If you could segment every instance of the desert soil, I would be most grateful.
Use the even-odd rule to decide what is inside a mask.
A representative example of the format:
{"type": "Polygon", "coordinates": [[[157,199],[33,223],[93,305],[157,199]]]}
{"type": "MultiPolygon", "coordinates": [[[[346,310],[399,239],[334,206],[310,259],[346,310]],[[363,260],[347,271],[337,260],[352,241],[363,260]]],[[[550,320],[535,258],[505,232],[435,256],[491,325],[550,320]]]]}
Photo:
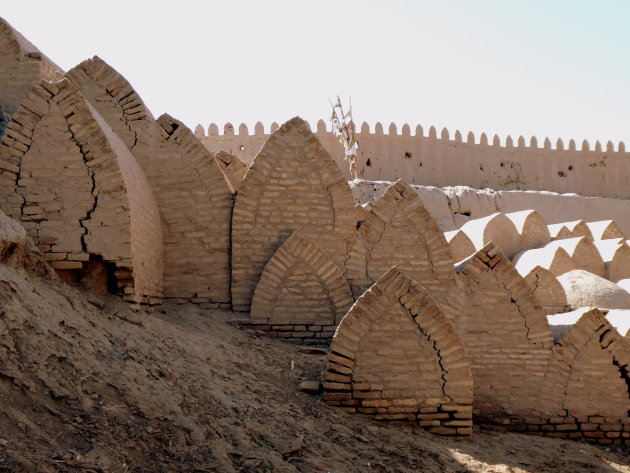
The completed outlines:
{"type": "Polygon", "coordinates": [[[322,354],[301,353],[300,348],[238,328],[233,320],[244,315],[198,309],[195,305],[167,306],[155,314],[135,313],[114,297],[96,298],[62,283],[38,278],[21,269],[0,264],[0,472],[250,472],[511,472],[630,472],[630,452],[614,448],[601,448],[577,442],[476,430],[471,441],[436,437],[417,429],[377,423],[323,405],[320,396],[297,391],[300,381],[318,379],[323,360],[322,354]],[[295,452],[283,455],[284,448],[295,452]]]}

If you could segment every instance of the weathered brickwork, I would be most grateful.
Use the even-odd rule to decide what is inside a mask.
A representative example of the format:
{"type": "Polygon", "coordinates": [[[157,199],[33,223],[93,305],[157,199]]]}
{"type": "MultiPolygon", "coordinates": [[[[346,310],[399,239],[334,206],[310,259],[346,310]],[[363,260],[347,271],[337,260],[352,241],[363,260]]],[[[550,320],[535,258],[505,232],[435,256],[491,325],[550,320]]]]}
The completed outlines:
{"type": "Polygon", "coordinates": [[[230,307],[230,223],[233,201],[231,187],[213,157],[199,142],[183,123],[167,115],[162,115],[157,121],[160,139],[152,156],[138,155],[138,159],[146,174],[152,189],[157,198],[164,231],[164,263],[165,267],[164,286],[165,297],[172,302],[195,302],[207,307],[230,307]]]}
{"type": "Polygon", "coordinates": [[[594,240],[616,239],[617,238],[625,239],[626,237],[617,224],[614,220],[601,220],[603,221],[586,222],[594,240]]]}
{"type": "Polygon", "coordinates": [[[453,230],[445,233],[444,235],[448,243],[451,254],[454,261],[458,262],[472,255],[476,250],[474,245],[466,233],[460,230],[453,230]]]}
{"type": "Polygon", "coordinates": [[[215,156],[215,159],[230,182],[234,190],[237,192],[241,184],[248,169],[248,166],[233,155],[220,150],[215,156]]]}
{"type": "Polygon", "coordinates": [[[519,274],[499,248],[491,243],[460,264],[458,270],[466,291],[466,300],[462,314],[453,321],[470,357],[475,385],[474,396],[475,415],[483,419],[502,418],[509,414],[524,415],[532,409],[536,409],[551,353],[552,337],[545,313],[534,296],[529,285],[519,274]]]}
{"type": "Polygon", "coordinates": [[[551,249],[560,248],[564,249],[571,258],[574,264],[576,269],[581,269],[605,278],[606,276],[606,268],[603,259],[594,244],[592,238],[584,236],[556,240],[546,244],[543,248],[549,248],[551,249]]]}
{"type": "Polygon", "coordinates": [[[455,293],[455,273],[453,269],[453,259],[444,236],[416,193],[412,188],[402,181],[398,181],[388,188],[384,195],[379,199],[359,226],[354,243],[346,264],[347,277],[355,297],[358,297],[394,265],[430,291],[450,317],[458,311],[455,293]]]}
{"type": "Polygon", "coordinates": [[[607,320],[604,311],[592,309],[587,311],[572,325],[554,327],[555,342],[552,359],[542,393],[540,407],[532,417],[525,419],[527,430],[542,435],[559,438],[583,439],[588,442],[606,445],[630,445],[630,379],[629,375],[630,359],[630,342],[616,331],[607,320]]]}
{"type": "Polygon", "coordinates": [[[612,281],[618,281],[624,279],[630,278],[630,248],[624,239],[616,238],[617,239],[595,240],[594,244],[603,260],[605,265],[606,274],[606,278],[612,281]]]}
{"type": "Polygon", "coordinates": [[[464,224],[460,229],[467,234],[475,246],[476,250],[480,250],[486,245],[491,242],[500,247],[503,252],[510,258],[522,250],[523,246],[522,238],[513,222],[502,213],[496,213],[486,217],[469,221],[464,224]]]}
{"type": "Polygon", "coordinates": [[[567,301],[567,297],[563,287],[551,271],[540,266],[535,266],[528,274],[523,276],[525,280],[530,286],[534,295],[539,302],[546,314],[554,314],[564,312],[570,308],[567,301]]]}
{"type": "Polygon", "coordinates": [[[521,247],[518,251],[535,248],[549,242],[551,238],[547,224],[539,213],[535,210],[530,209],[516,212],[504,213],[505,216],[512,221],[521,237],[521,247]]]}
{"type": "Polygon", "coordinates": [[[356,412],[381,420],[421,425],[436,434],[470,436],[472,432],[472,381],[470,365],[465,349],[451,322],[446,318],[430,295],[428,291],[396,268],[392,268],[361,296],[341,322],[332,342],[324,374],[325,403],[340,407],[349,412],[356,412]]]}
{"type": "Polygon", "coordinates": [[[239,312],[249,310],[254,290],[266,264],[287,237],[296,230],[314,241],[329,254],[342,272],[348,247],[354,236],[356,223],[353,198],[349,187],[336,165],[303,120],[295,118],[286,123],[270,136],[249,169],[236,197],[232,222],[232,307],[239,312]]]}
{"type": "Polygon", "coordinates": [[[548,226],[551,238],[555,240],[566,239],[581,237],[588,237],[592,239],[593,236],[587,224],[582,220],[578,220],[574,221],[554,224],[548,226]]]}
{"type": "Polygon", "coordinates": [[[63,71],[45,56],[18,32],[13,29],[6,21],[0,18],[0,105],[3,110],[10,115],[15,112],[24,98],[30,90],[42,80],[54,81],[63,78],[63,71]]]}
{"type": "Polygon", "coordinates": [[[555,247],[549,247],[533,249],[524,251],[516,255],[513,260],[514,265],[521,276],[525,277],[537,266],[541,267],[550,271],[554,276],[558,276],[572,270],[576,269],[576,265],[565,249],[557,246],[555,247]]]}
{"type": "Polygon", "coordinates": [[[294,232],[282,245],[268,262],[257,286],[252,301],[250,320],[259,329],[265,330],[276,336],[288,337],[293,341],[315,344],[329,341],[334,333],[334,329],[350,308],[354,301],[347,282],[329,255],[314,243],[301,236],[298,232],[294,232]]]}
{"type": "Polygon", "coordinates": [[[97,56],[84,61],[67,72],[66,76],[79,90],[85,98],[99,113],[105,120],[116,134],[121,138],[131,151],[138,143],[138,134],[143,132],[154,120],[153,116],[144,103],[126,79],[104,61],[97,56]]]}
{"type": "Polygon", "coordinates": [[[149,305],[159,302],[162,286],[162,234],[157,207],[145,177],[130,152],[96,112],[67,80],[55,83],[43,82],[29,93],[13,116],[1,141],[0,159],[13,177],[13,181],[2,187],[2,202],[8,214],[22,222],[31,236],[55,269],[79,271],[85,269],[85,263],[96,257],[113,264],[119,288],[124,292],[126,300],[149,305]]]}

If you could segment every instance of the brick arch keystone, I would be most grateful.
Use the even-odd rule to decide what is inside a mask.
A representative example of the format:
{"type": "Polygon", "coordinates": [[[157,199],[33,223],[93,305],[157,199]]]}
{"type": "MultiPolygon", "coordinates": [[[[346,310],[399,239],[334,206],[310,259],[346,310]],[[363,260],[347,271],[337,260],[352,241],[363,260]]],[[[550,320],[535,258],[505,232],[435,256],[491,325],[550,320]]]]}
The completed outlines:
{"type": "Polygon", "coordinates": [[[254,293],[251,310],[251,321],[268,324],[298,324],[337,325],[354,302],[348,284],[330,256],[318,246],[302,236],[295,231],[280,247],[267,264],[254,293]]]}
{"type": "Polygon", "coordinates": [[[324,398],[327,404],[340,406],[349,411],[365,414],[380,420],[403,421],[426,427],[433,433],[451,435],[471,435],[472,395],[473,383],[468,355],[453,324],[449,321],[426,289],[395,267],[387,272],[367,291],[361,296],[342,320],[332,341],[324,375],[324,398]]]}

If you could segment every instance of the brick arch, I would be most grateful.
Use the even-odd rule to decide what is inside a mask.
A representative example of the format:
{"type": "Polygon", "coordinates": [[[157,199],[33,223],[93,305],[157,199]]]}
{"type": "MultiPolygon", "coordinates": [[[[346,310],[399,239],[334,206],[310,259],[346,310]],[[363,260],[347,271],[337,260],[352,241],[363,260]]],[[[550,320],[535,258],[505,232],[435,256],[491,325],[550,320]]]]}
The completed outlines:
{"type": "Polygon", "coordinates": [[[346,265],[347,277],[355,297],[363,293],[390,268],[395,265],[431,292],[438,302],[448,307],[443,307],[449,314],[457,310],[448,303],[455,286],[455,273],[453,269],[453,261],[448,243],[433,218],[428,212],[415,191],[404,181],[400,180],[390,186],[372,208],[359,227],[346,265]]]}
{"type": "Polygon", "coordinates": [[[294,232],[281,246],[267,264],[254,293],[251,310],[251,321],[267,324],[316,325],[337,325],[354,302],[348,284],[329,255],[314,243],[301,236],[298,232],[294,232]]]}
{"type": "Polygon", "coordinates": [[[367,291],[361,296],[341,322],[332,341],[324,375],[324,398],[327,404],[343,406],[347,410],[368,415],[380,420],[403,421],[421,425],[438,434],[471,435],[472,375],[467,353],[453,325],[442,312],[426,289],[394,267],[385,274],[367,291]]]}
{"type": "Polygon", "coordinates": [[[490,243],[459,265],[457,269],[464,288],[465,302],[461,315],[453,320],[471,359],[475,384],[475,406],[479,409],[481,422],[508,414],[522,414],[535,408],[548,362],[551,355],[552,335],[546,316],[528,283],[521,277],[512,264],[499,248],[490,243]]]}
{"type": "Polygon", "coordinates": [[[285,239],[296,230],[317,242],[331,257],[341,271],[348,251],[348,246],[354,235],[356,222],[352,192],[336,164],[303,120],[297,117],[284,124],[270,136],[254,160],[243,181],[236,196],[232,224],[232,298],[234,310],[249,311],[254,290],[266,264],[285,239]]]}
{"type": "Polygon", "coordinates": [[[566,411],[568,415],[584,419],[593,416],[606,417],[609,424],[622,423],[627,424],[630,420],[630,345],[609,322],[604,315],[608,312],[593,308],[582,314],[574,324],[567,326],[558,326],[553,363],[549,371],[545,388],[545,407],[551,415],[566,411]]]}
{"type": "Polygon", "coordinates": [[[230,223],[233,201],[231,186],[211,154],[182,122],[164,113],[154,125],[158,130],[156,143],[152,154],[137,153],[136,157],[144,171],[158,203],[164,234],[164,259],[165,263],[164,288],[165,298],[176,303],[190,301],[214,307],[230,307],[230,223]]]}
{"type": "Polygon", "coordinates": [[[66,76],[77,88],[84,97],[99,113],[132,151],[138,142],[138,134],[155,121],[154,117],[128,81],[118,72],[98,56],[85,60],[67,72],[66,76]]]}
{"type": "Polygon", "coordinates": [[[113,266],[119,287],[131,303],[154,304],[161,296],[162,289],[163,257],[162,232],[157,206],[144,174],[127,148],[100,116],[83,98],[70,82],[65,79],[57,83],[43,82],[30,92],[14,115],[0,144],[0,161],[7,163],[13,177],[12,185],[2,186],[0,201],[9,215],[21,221],[57,270],[80,271],[86,269],[86,262],[96,257],[113,266]]]}
{"type": "Polygon", "coordinates": [[[8,22],[0,17],[0,104],[9,115],[14,113],[30,90],[42,80],[58,80],[63,77],[63,71],[45,56],[31,43],[12,27],[8,22]]]}

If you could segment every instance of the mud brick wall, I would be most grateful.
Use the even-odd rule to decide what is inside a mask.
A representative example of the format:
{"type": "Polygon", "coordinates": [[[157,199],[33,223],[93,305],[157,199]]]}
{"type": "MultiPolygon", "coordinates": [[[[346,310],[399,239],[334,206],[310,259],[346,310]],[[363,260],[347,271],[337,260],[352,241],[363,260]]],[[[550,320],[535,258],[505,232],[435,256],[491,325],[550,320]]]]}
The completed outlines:
{"type": "Polygon", "coordinates": [[[171,302],[195,302],[208,308],[229,307],[230,299],[229,237],[233,190],[211,154],[200,143],[183,123],[165,114],[155,121],[152,115],[128,81],[104,61],[96,56],[81,63],[66,74],[123,140],[143,169],[158,203],[164,234],[164,263],[167,270],[164,275],[164,297],[171,302]]]}
{"type": "Polygon", "coordinates": [[[453,269],[453,259],[446,239],[414,190],[401,180],[389,187],[360,224],[346,264],[348,279],[355,297],[360,295],[394,265],[407,274],[430,291],[450,317],[458,312],[455,294],[455,273],[453,269]]]}
{"type": "Polygon", "coordinates": [[[236,197],[232,221],[232,304],[236,311],[249,311],[255,287],[268,261],[293,231],[299,231],[325,249],[341,271],[352,240],[354,236],[356,221],[353,198],[347,182],[342,176],[339,169],[303,120],[295,118],[286,123],[269,137],[248,171],[236,197]]]}
{"type": "Polygon", "coordinates": [[[251,324],[260,324],[259,329],[266,330],[271,335],[302,340],[310,344],[326,342],[332,338],[335,328],[349,309],[354,301],[347,282],[329,255],[317,245],[295,231],[282,245],[268,262],[257,286],[253,298],[250,316],[251,324]]]}
{"type": "Polygon", "coordinates": [[[226,176],[235,191],[238,191],[241,184],[248,169],[248,165],[239,160],[236,156],[230,154],[222,151],[220,151],[214,156],[217,162],[226,176]]]}
{"type": "Polygon", "coordinates": [[[149,125],[155,121],[152,114],[127,80],[114,69],[96,55],[92,58],[85,60],[67,72],[66,76],[79,90],[85,98],[99,113],[131,151],[138,144],[138,135],[149,125]]]}
{"type": "Polygon", "coordinates": [[[0,104],[8,114],[13,114],[29,91],[42,80],[54,81],[63,78],[63,71],[42,54],[36,47],[29,42],[18,32],[13,29],[7,22],[0,18],[0,104]]]}
{"type": "Polygon", "coordinates": [[[530,209],[516,212],[505,213],[505,216],[512,221],[521,236],[522,244],[522,249],[534,248],[550,241],[551,238],[547,224],[540,214],[535,210],[530,209]]]}
{"type": "Polygon", "coordinates": [[[546,436],[575,439],[580,438],[592,443],[607,445],[630,445],[630,342],[619,334],[606,318],[605,311],[590,309],[583,314],[575,324],[557,328],[553,356],[542,393],[539,416],[543,419],[526,419],[527,429],[546,436]]]}
{"type": "Polygon", "coordinates": [[[603,259],[594,244],[592,238],[585,236],[554,240],[543,247],[545,248],[563,248],[571,258],[574,264],[576,269],[581,269],[592,273],[604,278],[606,277],[606,268],[603,259]]]}
{"type": "Polygon", "coordinates": [[[530,286],[534,294],[544,311],[548,314],[555,314],[567,311],[569,307],[567,300],[567,296],[563,287],[552,272],[539,266],[535,266],[529,274],[525,276],[525,280],[530,286]]]}
{"type": "Polygon", "coordinates": [[[486,418],[502,418],[509,414],[524,415],[532,409],[537,409],[541,390],[551,355],[552,337],[545,313],[534,296],[528,283],[523,280],[507,257],[491,243],[463,262],[457,268],[464,286],[465,302],[463,312],[453,321],[471,359],[473,377],[475,382],[474,399],[475,415],[486,418]]]}
{"type": "Polygon", "coordinates": [[[207,308],[228,308],[230,304],[230,224],[233,201],[231,186],[211,154],[203,147],[183,123],[167,115],[162,115],[157,122],[159,141],[153,156],[137,155],[157,199],[164,230],[164,254],[165,268],[164,285],[165,297],[172,302],[195,302],[207,308]]]}
{"type": "Polygon", "coordinates": [[[427,291],[396,268],[392,268],[361,296],[340,324],[333,339],[324,374],[325,401],[328,405],[341,406],[345,411],[361,413],[379,420],[401,422],[419,425],[436,434],[470,436],[472,432],[472,379],[469,359],[454,326],[445,316],[427,291]]]}
{"type": "Polygon", "coordinates": [[[0,158],[13,177],[0,191],[7,214],[23,222],[29,233],[56,270],[80,270],[95,255],[115,265],[118,284],[126,300],[146,304],[158,303],[162,292],[163,252],[162,234],[157,206],[144,175],[129,151],[98,114],[82,97],[68,80],[55,83],[43,82],[29,93],[13,116],[1,141],[0,158]]]}

